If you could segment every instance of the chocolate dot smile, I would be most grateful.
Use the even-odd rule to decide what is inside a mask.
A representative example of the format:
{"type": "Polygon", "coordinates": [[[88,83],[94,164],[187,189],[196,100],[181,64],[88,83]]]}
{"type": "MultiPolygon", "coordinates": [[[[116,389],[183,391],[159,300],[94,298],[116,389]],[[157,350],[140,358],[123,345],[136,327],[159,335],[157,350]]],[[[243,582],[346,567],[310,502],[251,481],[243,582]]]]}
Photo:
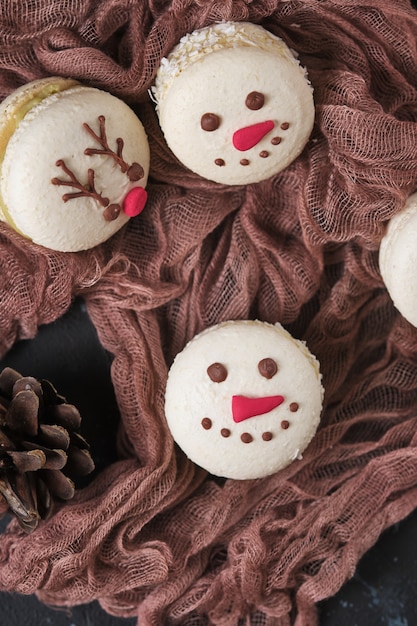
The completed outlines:
{"type": "MultiPolygon", "coordinates": [[[[270,120],[265,122],[261,122],[238,130],[233,134],[232,142],[234,147],[239,151],[246,151],[255,146],[275,127],[275,123],[270,120]]],[[[206,114],[201,117],[201,125],[204,130],[211,131],[216,130],[220,125],[220,118],[214,114],[206,114]],[[212,120],[212,116],[216,118],[216,121],[212,120]]],[[[277,146],[282,143],[283,137],[276,135],[270,141],[271,146],[277,146]]],[[[258,157],[262,159],[268,158],[271,154],[268,150],[264,149],[258,153],[258,157]]],[[[242,158],[239,162],[240,166],[248,167],[252,162],[247,158],[242,158]]],[[[215,165],[222,167],[226,165],[226,161],[219,157],[214,160],[215,165]]],[[[281,130],[284,132],[290,128],[289,122],[282,122],[280,125],[281,130]]],[[[246,98],[252,97],[252,93],[246,98]]]]}
{"type": "MultiPolygon", "coordinates": [[[[247,432],[245,432],[240,435],[241,442],[246,443],[252,443],[255,439],[254,435],[247,432]]],[[[206,430],[210,430],[214,424],[209,417],[204,417],[201,421],[201,426],[206,430]]],[[[275,435],[270,431],[268,430],[262,433],[262,441],[271,441],[275,435]]],[[[221,436],[227,439],[232,435],[232,431],[228,428],[221,428],[220,431],[221,436]]],[[[286,420],[282,420],[281,424],[281,428],[285,430],[289,429],[290,423],[286,420]]]]}
{"type": "Polygon", "coordinates": [[[211,429],[212,425],[212,421],[210,418],[206,417],[204,419],[203,417],[201,424],[204,429],[207,430],[211,429]]]}

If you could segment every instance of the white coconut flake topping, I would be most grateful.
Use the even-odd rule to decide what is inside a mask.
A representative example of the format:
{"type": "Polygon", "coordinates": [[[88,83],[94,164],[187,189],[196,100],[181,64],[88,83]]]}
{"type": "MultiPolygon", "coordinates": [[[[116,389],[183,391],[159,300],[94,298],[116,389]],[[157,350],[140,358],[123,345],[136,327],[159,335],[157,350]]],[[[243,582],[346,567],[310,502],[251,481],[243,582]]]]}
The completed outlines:
{"type": "Polygon", "coordinates": [[[151,89],[151,97],[157,103],[161,101],[175,79],[188,65],[213,52],[226,48],[233,48],[245,46],[257,47],[281,56],[298,63],[294,54],[282,40],[260,26],[246,22],[219,22],[207,27],[194,31],[183,36],[178,43],[167,57],[162,58],[158,72],[156,76],[155,84],[151,89]]]}

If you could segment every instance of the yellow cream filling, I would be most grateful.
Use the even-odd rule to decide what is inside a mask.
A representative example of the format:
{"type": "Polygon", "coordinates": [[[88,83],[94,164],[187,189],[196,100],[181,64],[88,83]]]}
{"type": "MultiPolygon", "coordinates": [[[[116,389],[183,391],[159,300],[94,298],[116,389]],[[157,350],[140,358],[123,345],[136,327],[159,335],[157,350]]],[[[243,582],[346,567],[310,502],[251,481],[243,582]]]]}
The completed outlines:
{"type": "MultiPolygon", "coordinates": [[[[78,85],[77,81],[70,79],[59,80],[45,84],[35,93],[29,91],[28,98],[17,105],[16,109],[10,117],[8,121],[4,126],[2,134],[0,138],[0,174],[3,164],[4,156],[9,142],[19,124],[30,111],[45,99],[56,93],[61,92],[78,85]]],[[[0,192],[0,217],[10,226],[21,235],[25,236],[16,225],[8,210],[0,192]]]]}

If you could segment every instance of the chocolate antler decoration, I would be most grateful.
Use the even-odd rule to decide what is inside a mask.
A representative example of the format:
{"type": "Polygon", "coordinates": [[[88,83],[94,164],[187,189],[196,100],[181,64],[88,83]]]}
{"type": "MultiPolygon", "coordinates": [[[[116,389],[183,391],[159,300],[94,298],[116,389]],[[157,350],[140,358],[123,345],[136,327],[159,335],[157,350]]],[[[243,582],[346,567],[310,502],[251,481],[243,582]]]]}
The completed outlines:
{"type": "Polygon", "coordinates": [[[130,165],[124,161],[122,154],[124,143],[122,138],[116,138],[117,148],[117,152],[115,152],[109,147],[105,128],[105,117],[101,114],[98,118],[100,131],[100,136],[98,136],[86,122],[82,125],[87,131],[102,147],[102,149],[89,148],[85,149],[84,153],[89,156],[96,154],[100,154],[107,155],[114,159],[119,165],[122,172],[127,174],[129,180],[136,181],[144,176],[144,171],[142,167],[139,163],[135,162],[130,165]]]}
{"type": "MultiPolygon", "coordinates": [[[[90,197],[97,201],[101,206],[106,207],[103,215],[106,221],[111,221],[117,218],[121,211],[121,206],[115,203],[109,204],[109,198],[104,197],[96,191],[94,181],[94,169],[88,169],[88,182],[85,186],[77,179],[74,173],[70,170],[61,158],[55,164],[65,172],[70,180],[64,180],[57,178],[51,179],[52,184],[62,186],[69,186],[79,190],[72,193],[67,193],[62,196],[64,202],[79,197],[90,197]]],[[[130,165],[124,161],[122,155],[124,143],[122,138],[116,138],[117,148],[117,152],[115,152],[109,147],[105,128],[105,117],[101,114],[98,118],[99,123],[100,135],[97,135],[87,123],[83,123],[83,128],[97,141],[102,148],[86,148],[84,152],[87,156],[96,155],[103,155],[111,157],[119,166],[122,172],[126,174],[130,181],[137,181],[144,177],[144,169],[139,163],[135,162],[130,165]]],[[[136,215],[143,207],[146,200],[146,194],[142,191],[141,203],[137,201],[137,191],[135,197],[136,207],[126,214],[131,216],[136,215]]]]}
{"type": "Polygon", "coordinates": [[[69,175],[70,180],[65,180],[54,178],[51,181],[52,184],[60,186],[69,186],[79,190],[79,192],[67,193],[62,196],[64,202],[79,197],[90,197],[99,202],[100,205],[106,208],[103,215],[106,221],[111,221],[117,218],[120,213],[121,207],[117,204],[109,204],[109,199],[103,196],[96,191],[94,181],[94,169],[88,169],[88,181],[87,185],[83,185],[76,177],[74,173],[68,168],[63,160],[59,159],[56,163],[57,166],[62,168],[65,174],[69,175]]]}
{"type": "Polygon", "coordinates": [[[78,180],[72,171],[68,168],[63,160],[59,159],[56,163],[57,166],[62,168],[65,174],[69,176],[70,180],[63,180],[56,178],[51,179],[52,184],[62,186],[69,186],[80,190],[77,192],[67,193],[62,196],[64,203],[71,199],[79,197],[91,197],[99,202],[101,206],[106,207],[109,203],[109,199],[104,197],[96,191],[94,184],[94,169],[88,169],[88,184],[84,185],[78,180]]]}

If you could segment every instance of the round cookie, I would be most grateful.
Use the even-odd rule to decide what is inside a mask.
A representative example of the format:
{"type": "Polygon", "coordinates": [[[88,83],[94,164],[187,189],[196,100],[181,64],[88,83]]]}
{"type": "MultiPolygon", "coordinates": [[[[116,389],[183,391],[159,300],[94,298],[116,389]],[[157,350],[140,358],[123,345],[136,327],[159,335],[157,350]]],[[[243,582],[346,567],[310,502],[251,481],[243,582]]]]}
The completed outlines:
{"type": "Polygon", "coordinates": [[[176,443],[192,461],[214,475],[236,479],[254,479],[270,475],[282,469],[300,456],[314,435],[319,423],[323,397],[319,364],[303,342],[295,339],[279,324],[271,324],[258,321],[228,321],[207,329],[192,339],[176,357],[170,369],[166,386],[165,411],[168,426],[176,443]]]}
{"type": "Polygon", "coordinates": [[[149,144],[143,125],[128,105],[107,92],[80,84],[74,80],[52,77],[31,82],[19,88],[4,100],[0,106],[0,218],[23,236],[48,248],[65,252],[73,252],[92,248],[112,236],[132,217],[140,213],[146,202],[146,186],[149,169],[149,144]]]}
{"type": "Polygon", "coordinates": [[[266,179],[281,171],[300,155],[311,133],[315,115],[312,89],[305,72],[292,52],[282,40],[258,25],[242,22],[222,22],[196,31],[183,37],[180,42],[160,65],[152,91],[157,107],[160,125],[168,145],[179,160],[191,170],[207,179],[230,185],[248,184],[266,179]]]}
{"type": "Polygon", "coordinates": [[[417,277],[416,273],[417,261],[417,193],[413,193],[408,199],[404,208],[390,220],[385,234],[380,244],[379,259],[380,272],[388,292],[397,310],[413,325],[417,327],[417,277]]]}

